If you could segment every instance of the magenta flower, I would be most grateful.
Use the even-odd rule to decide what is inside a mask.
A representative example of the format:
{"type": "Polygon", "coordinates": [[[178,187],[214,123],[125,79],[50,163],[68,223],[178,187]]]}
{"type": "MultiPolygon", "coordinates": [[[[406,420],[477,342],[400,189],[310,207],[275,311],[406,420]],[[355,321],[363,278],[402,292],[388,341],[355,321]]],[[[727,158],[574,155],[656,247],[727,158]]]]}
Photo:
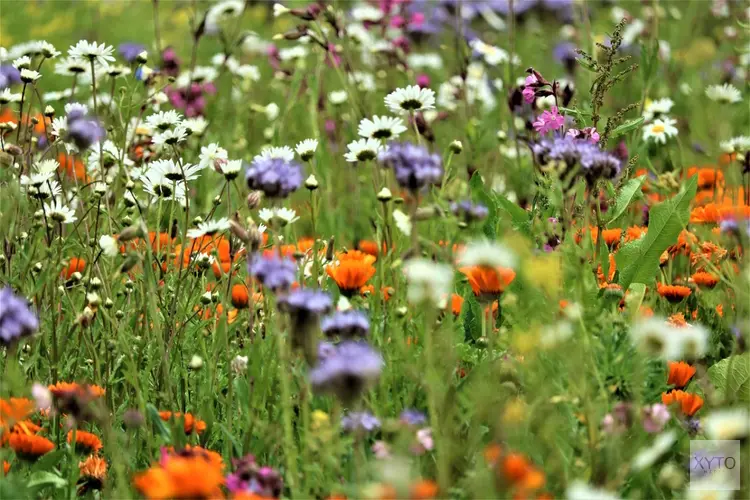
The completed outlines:
{"type": "Polygon", "coordinates": [[[587,127],[583,129],[569,129],[566,134],[566,136],[575,139],[587,139],[593,144],[597,143],[600,139],[600,135],[594,127],[587,127]]]}
{"type": "Polygon", "coordinates": [[[542,135],[552,131],[560,129],[564,123],[564,117],[560,115],[556,106],[554,106],[548,111],[544,111],[533,124],[535,130],[542,135]]]}
{"type": "Polygon", "coordinates": [[[660,433],[670,418],[670,414],[667,407],[663,404],[655,404],[653,405],[642,408],[642,421],[644,429],[649,433],[660,433]]]}
{"type": "Polygon", "coordinates": [[[534,102],[535,96],[535,89],[529,86],[525,86],[523,89],[522,94],[525,101],[525,102],[530,103],[534,102]]]}

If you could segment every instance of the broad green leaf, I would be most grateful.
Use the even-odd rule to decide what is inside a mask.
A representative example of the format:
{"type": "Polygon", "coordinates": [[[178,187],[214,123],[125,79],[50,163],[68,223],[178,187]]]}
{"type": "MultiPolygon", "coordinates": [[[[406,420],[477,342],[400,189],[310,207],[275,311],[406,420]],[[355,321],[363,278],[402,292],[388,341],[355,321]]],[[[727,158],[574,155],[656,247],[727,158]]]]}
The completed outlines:
{"type": "Polygon", "coordinates": [[[610,139],[623,135],[635,129],[641,125],[644,121],[644,117],[638,117],[638,118],[630,120],[620,125],[613,130],[610,135],[610,139]]]}
{"type": "Polygon", "coordinates": [[[161,418],[157,409],[152,404],[147,404],[146,408],[149,421],[155,427],[157,432],[166,440],[171,440],[171,431],[164,422],[161,418]]]}
{"type": "Polygon", "coordinates": [[[464,300],[463,304],[464,314],[463,322],[464,326],[464,337],[466,341],[472,343],[482,336],[481,316],[483,313],[481,306],[474,295],[472,290],[469,287],[467,291],[464,295],[464,300]]]}
{"type": "Polygon", "coordinates": [[[709,368],[708,373],[710,379],[718,391],[726,398],[731,398],[736,401],[740,401],[745,403],[750,402],[750,353],[747,354],[731,356],[718,362],[709,368]],[[727,372],[731,369],[731,373],[727,372]]]}
{"type": "Polygon", "coordinates": [[[623,289],[627,289],[631,283],[636,282],[647,284],[651,283],[658,271],[660,257],[664,250],[674,243],[682,230],[688,224],[690,212],[690,203],[695,195],[697,187],[697,177],[692,177],[685,188],[672,198],[653,207],[650,212],[648,230],[645,236],[636,241],[623,246],[616,254],[616,262],[620,275],[620,284],[623,289]]]}
{"type": "Polygon", "coordinates": [[[607,224],[610,224],[620,217],[627,209],[631,202],[638,198],[641,192],[641,188],[646,176],[644,175],[628,181],[622,186],[616,198],[615,205],[612,211],[613,213],[607,224]]]}
{"type": "Polygon", "coordinates": [[[625,296],[627,310],[631,311],[635,314],[638,312],[645,296],[646,289],[646,285],[642,283],[631,283],[627,291],[628,292],[625,296]]]}
{"type": "Polygon", "coordinates": [[[61,488],[67,486],[67,480],[49,471],[36,471],[28,479],[27,487],[31,488],[43,486],[51,486],[54,488],[61,488]]]}
{"type": "Polygon", "coordinates": [[[502,195],[498,193],[494,193],[494,198],[498,210],[502,210],[510,219],[514,229],[520,230],[528,234],[530,230],[530,214],[524,209],[512,202],[502,195]]]}
{"type": "Polygon", "coordinates": [[[495,239],[498,217],[497,213],[498,209],[494,199],[488,192],[481,177],[478,173],[475,173],[469,181],[471,196],[476,200],[487,206],[489,213],[483,226],[483,231],[486,236],[491,239],[495,239]]]}

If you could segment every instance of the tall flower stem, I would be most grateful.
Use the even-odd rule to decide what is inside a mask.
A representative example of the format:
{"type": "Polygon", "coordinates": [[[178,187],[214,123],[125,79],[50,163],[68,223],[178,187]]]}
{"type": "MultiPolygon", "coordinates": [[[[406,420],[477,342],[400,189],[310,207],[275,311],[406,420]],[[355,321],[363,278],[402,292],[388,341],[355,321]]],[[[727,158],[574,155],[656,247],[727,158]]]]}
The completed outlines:
{"type": "Polygon", "coordinates": [[[97,101],[96,77],[95,75],[94,58],[89,58],[92,77],[92,95],[94,106],[94,114],[96,115],[98,114],[97,101]]]}
{"type": "Polygon", "coordinates": [[[21,126],[23,121],[23,109],[25,94],[26,84],[25,82],[22,88],[22,93],[19,108],[19,116],[17,134],[16,142],[19,143],[20,141],[21,126]]]}
{"type": "Polygon", "coordinates": [[[437,333],[433,325],[435,318],[431,308],[425,320],[424,351],[427,370],[428,408],[431,428],[434,435],[438,474],[438,482],[441,492],[447,492],[450,485],[450,465],[447,444],[442,438],[442,428],[440,420],[439,400],[442,394],[438,394],[439,389],[443,384],[435,372],[435,348],[433,335],[437,333]]]}
{"type": "Polygon", "coordinates": [[[290,376],[291,372],[289,367],[290,361],[289,349],[287,339],[283,336],[284,329],[281,317],[277,309],[275,312],[277,316],[277,331],[275,332],[275,339],[278,351],[279,374],[281,386],[281,399],[284,439],[284,453],[287,472],[286,479],[290,489],[291,494],[291,498],[299,498],[297,487],[297,481],[298,477],[297,468],[297,456],[292,424],[292,419],[294,412],[291,403],[291,381],[290,376]]]}

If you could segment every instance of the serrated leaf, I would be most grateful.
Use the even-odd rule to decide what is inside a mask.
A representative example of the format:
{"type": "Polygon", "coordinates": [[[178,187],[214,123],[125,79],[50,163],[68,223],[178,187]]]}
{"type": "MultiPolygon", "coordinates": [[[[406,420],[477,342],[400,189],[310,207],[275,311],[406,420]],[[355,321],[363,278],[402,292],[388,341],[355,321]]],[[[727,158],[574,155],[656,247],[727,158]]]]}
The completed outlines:
{"type": "Polygon", "coordinates": [[[697,177],[692,177],[685,188],[672,198],[656,205],[651,210],[649,216],[650,221],[646,235],[638,240],[623,246],[616,254],[616,262],[620,275],[619,283],[623,289],[627,289],[631,283],[636,282],[647,284],[651,283],[658,271],[660,257],[663,251],[675,242],[683,228],[688,224],[690,212],[690,203],[695,195],[697,188],[697,177]]]}
{"type": "Polygon", "coordinates": [[[640,117],[630,120],[629,120],[615,128],[610,134],[610,138],[615,138],[619,136],[623,135],[635,129],[641,125],[644,121],[644,117],[640,117]]]}
{"type": "Polygon", "coordinates": [[[734,399],[745,403],[750,402],[750,353],[747,354],[731,356],[718,362],[709,368],[708,374],[711,381],[718,391],[725,397],[730,397],[734,399]],[[731,373],[727,373],[731,366],[731,373]]]}
{"type": "Polygon", "coordinates": [[[465,341],[472,343],[482,336],[482,332],[481,317],[482,313],[482,309],[470,287],[464,295],[463,309],[465,310],[463,319],[464,329],[464,335],[465,341]]]}
{"type": "Polygon", "coordinates": [[[616,199],[612,217],[609,219],[608,224],[610,224],[620,217],[627,209],[633,200],[640,196],[641,191],[641,187],[647,176],[643,175],[628,181],[621,187],[616,199]]]}
{"type": "Polygon", "coordinates": [[[51,486],[54,488],[61,488],[67,486],[67,480],[49,471],[39,471],[32,473],[28,480],[27,486],[31,488],[43,486],[51,486]]]}

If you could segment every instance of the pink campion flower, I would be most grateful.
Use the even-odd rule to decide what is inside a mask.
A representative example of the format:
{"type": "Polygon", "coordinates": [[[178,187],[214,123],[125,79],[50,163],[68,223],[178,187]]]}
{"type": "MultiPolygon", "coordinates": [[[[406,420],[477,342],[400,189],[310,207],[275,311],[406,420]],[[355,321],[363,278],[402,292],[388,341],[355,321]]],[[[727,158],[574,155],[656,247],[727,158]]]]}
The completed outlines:
{"type": "Polygon", "coordinates": [[[560,129],[564,124],[564,117],[560,115],[556,106],[554,106],[548,111],[544,111],[533,124],[534,129],[540,134],[543,135],[551,131],[560,129]]]}
{"type": "Polygon", "coordinates": [[[532,86],[538,82],[538,79],[533,73],[528,75],[525,79],[525,85],[528,86],[532,86]]]}
{"type": "Polygon", "coordinates": [[[421,88],[429,88],[430,84],[430,79],[428,75],[424,74],[419,74],[416,79],[416,81],[417,85],[421,88]]]}
{"type": "Polygon", "coordinates": [[[425,17],[424,13],[420,12],[415,12],[413,13],[412,13],[409,20],[409,24],[414,27],[418,27],[422,25],[425,21],[425,17]]]}
{"type": "Polygon", "coordinates": [[[406,20],[403,16],[399,15],[394,15],[390,20],[390,26],[394,28],[401,28],[406,25],[406,20]]]}
{"type": "Polygon", "coordinates": [[[529,86],[525,86],[523,89],[522,94],[525,101],[525,102],[530,103],[534,102],[535,96],[535,89],[529,86]]]}
{"type": "Polygon", "coordinates": [[[594,127],[587,127],[581,130],[572,128],[567,131],[566,136],[571,138],[578,139],[588,139],[592,143],[597,143],[600,139],[600,135],[594,127]]]}
{"type": "Polygon", "coordinates": [[[326,57],[326,61],[329,66],[336,67],[340,65],[341,61],[341,57],[335,45],[329,43],[327,52],[326,57]]]}

